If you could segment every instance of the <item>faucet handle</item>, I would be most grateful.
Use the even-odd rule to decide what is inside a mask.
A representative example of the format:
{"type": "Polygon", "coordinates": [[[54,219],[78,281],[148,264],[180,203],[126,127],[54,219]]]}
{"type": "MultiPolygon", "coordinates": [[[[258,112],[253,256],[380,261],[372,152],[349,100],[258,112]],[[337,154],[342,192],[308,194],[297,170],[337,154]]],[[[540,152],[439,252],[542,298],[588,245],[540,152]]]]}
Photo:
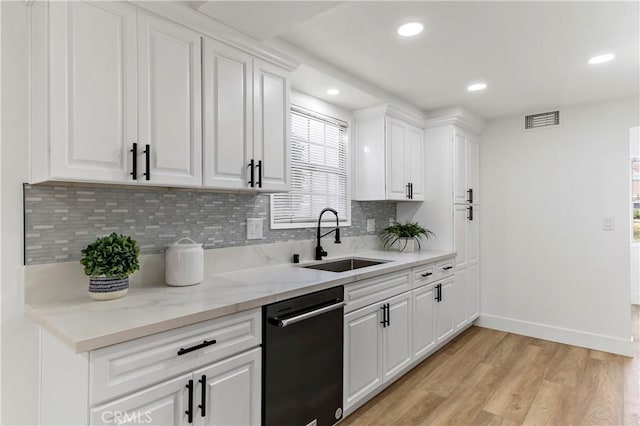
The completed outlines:
{"type": "Polygon", "coordinates": [[[335,231],[335,244],[341,244],[340,235],[340,228],[336,228],[335,231]]]}

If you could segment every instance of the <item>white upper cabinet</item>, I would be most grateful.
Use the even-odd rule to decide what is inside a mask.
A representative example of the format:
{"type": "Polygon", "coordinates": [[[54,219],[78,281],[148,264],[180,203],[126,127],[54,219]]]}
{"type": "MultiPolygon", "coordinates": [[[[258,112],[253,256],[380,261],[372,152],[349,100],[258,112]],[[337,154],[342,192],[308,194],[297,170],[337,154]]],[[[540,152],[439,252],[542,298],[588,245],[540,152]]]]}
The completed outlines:
{"type": "Polygon", "coordinates": [[[463,203],[470,204],[478,204],[480,200],[479,181],[479,166],[478,143],[477,139],[469,134],[458,129],[453,129],[454,170],[454,203],[459,204],[463,203]]]}
{"type": "MultiPolygon", "coordinates": [[[[31,183],[53,180],[252,190],[269,192],[288,191],[290,178],[289,141],[289,72],[295,65],[257,46],[222,42],[202,35],[207,29],[200,26],[198,31],[151,14],[125,2],[37,2],[31,5],[31,110],[32,114],[31,183]]],[[[195,19],[188,25],[199,25],[195,19]]]]}
{"type": "Polygon", "coordinates": [[[204,82],[204,161],[205,187],[229,189],[248,189],[273,192],[289,190],[290,178],[290,144],[289,140],[290,88],[287,70],[254,57],[220,42],[205,39],[203,64],[204,82]]]}
{"type": "MultiPolygon", "coordinates": [[[[132,179],[128,172],[131,144],[137,139],[136,82],[136,12],[134,8],[118,3],[51,2],[49,6],[50,22],[50,81],[49,104],[50,118],[47,122],[39,121],[34,136],[49,125],[49,147],[44,141],[38,146],[33,146],[38,158],[49,150],[51,162],[42,164],[34,164],[35,174],[55,179],[127,182],[132,179]]],[[[46,70],[38,69],[33,77],[47,81],[46,70]]]]}
{"type": "Polygon", "coordinates": [[[138,13],[138,143],[142,150],[138,151],[138,165],[143,160],[143,176],[139,174],[138,179],[145,179],[145,183],[181,186],[201,186],[202,179],[201,151],[202,147],[201,110],[201,51],[199,34],[177,25],[140,13],[138,13]]]}
{"type": "Polygon", "coordinates": [[[241,189],[248,187],[248,163],[252,154],[253,141],[252,132],[252,86],[252,56],[246,53],[220,42],[205,37],[203,46],[204,134],[204,187],[241,189]]]}
{"type": "Polygon", "coordinates": [[[258,59],[254,59],[254,131],[253,158],[256,168],[254,185],[261,189],[271,191],[288,191],[290,186],[290,136],[290,89],[287,70],[258,59]]]}
{"type": "Polygon", "coordinates": [[[424,162],[423,129],[408,122],[411,119],[390,114],[386,106],[363,109],[355,112],[356,122],[356,137],[354,157],[354,199],[363,201],[372,200],[424,201],[424,162]]]}

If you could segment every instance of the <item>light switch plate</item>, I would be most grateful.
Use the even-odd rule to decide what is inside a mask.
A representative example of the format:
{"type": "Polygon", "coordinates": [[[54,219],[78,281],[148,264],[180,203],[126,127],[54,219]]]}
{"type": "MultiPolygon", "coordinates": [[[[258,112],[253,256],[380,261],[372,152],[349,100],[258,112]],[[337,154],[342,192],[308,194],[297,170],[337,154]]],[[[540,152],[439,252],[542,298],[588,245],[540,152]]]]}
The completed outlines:
{"type": "Polygon", "coordinates": [[[375,219],[367,219],[367,232],[374,232],[375,230],[375,219]]]}
{"type": "Polygon", "coordinates": [[[608,230],[610,231],[615,229],[615,222],[614,218],[610,217],[604,217],[602,221],[602,229],[604,230],[608,230]]]}
{"type": "Polygon", "coordinates": [[[263,239],[263,218],[247,218],[247,240],[263,239]]]}

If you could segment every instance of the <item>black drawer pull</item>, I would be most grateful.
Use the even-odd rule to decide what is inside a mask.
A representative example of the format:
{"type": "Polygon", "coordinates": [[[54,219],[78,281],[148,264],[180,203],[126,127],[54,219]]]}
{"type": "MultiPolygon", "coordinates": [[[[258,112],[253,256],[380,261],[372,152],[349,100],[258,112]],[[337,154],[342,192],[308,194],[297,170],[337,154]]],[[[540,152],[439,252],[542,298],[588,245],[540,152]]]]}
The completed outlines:
{"type": "Polygon", "coordinates": [[[432,272],[427,272],[423,274],[420,275],[423,277],[427,277],[433,274],[432,272]]]}
{"type": "Polygon", "coordinates": [[[145,163],[146,171],[143,175],[145,176],[145,180],[149,181],[151,173],[150,172],[150,146],[151,145],[147,144],[145,145],[146,149],[142,152],[145,154],[145,163]]]}
{"type": "Polygon", "coordinates": [[[201,417],[205,417],[206,415],[206,375],[202,375],[200,380],[199,378],[199,383],[201,383],[201,404],[197,407],[201,409],[201,417]]]}
{"type": "Polygon", "coordinates": [[[137,163],[137,154],[138,156],[137,147],[137,143],[134,142],[132,145],[132,149],[129,151],[133,153],[132,160],[132,170],[131,175],[133,180],[137,180],[138,178],[137,163]]]}
{"type": "Polygon", "coordinates": [[[195,351],[214,344],[218,341],[214,340],[209,340],[211,341],[204,340],[203,343],[185,349],[181,348],[177,353],[178,356],[194,351],[195,351]]]}
{"type": "Polygon", "coordinates": [[[380,320],[380,323],[385,329],[387,321],[386,316],[386,304],[383,305],[379,308],[382,309],[382,314],[383,318],[381,322],[380,320]]]}
{"type": "Polygon", "coordinates": [[[262,164],[262,160],[259,160],[257,165],[256,167],[258,170],[258,175],[257,184],[258,188],[262,188],[262,168],[263,168],[262,164]]]}
{"type": "Polygon", "coordinates": [[[188,417],[188,423],[193,423],[193,380],[189,380],[188,385],[187,383],[186,387],[188,390],[188,407],[185,413],[188,417]]]}
{"type": "Polygon", "coordinates": [[[255,163],[254,159],[251,159],[247,167],[250,169],[250,179],[248,183],[249,184],[251,188],[253,188],[255,184],[255,163]]]}
{"type": "Polygon", "coordinates": [[[452,266],[446,266],[441,269],[445,270],[449,270],[453,268],[452,266]]]}

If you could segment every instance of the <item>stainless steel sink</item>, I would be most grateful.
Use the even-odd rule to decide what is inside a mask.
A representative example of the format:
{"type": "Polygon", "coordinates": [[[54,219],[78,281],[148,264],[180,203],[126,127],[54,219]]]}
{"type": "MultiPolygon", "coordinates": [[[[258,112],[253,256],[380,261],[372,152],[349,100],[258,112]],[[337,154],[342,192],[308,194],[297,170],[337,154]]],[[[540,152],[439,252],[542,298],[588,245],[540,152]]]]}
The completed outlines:
{"type": "Polygon", "coordinates": [[[321,270],[335,272],[343,272],[377,265],[389,262],[387,261],[371,259],[353,258],[347,258],[338,260],[303,266],[303,268],[321,270]]]}

